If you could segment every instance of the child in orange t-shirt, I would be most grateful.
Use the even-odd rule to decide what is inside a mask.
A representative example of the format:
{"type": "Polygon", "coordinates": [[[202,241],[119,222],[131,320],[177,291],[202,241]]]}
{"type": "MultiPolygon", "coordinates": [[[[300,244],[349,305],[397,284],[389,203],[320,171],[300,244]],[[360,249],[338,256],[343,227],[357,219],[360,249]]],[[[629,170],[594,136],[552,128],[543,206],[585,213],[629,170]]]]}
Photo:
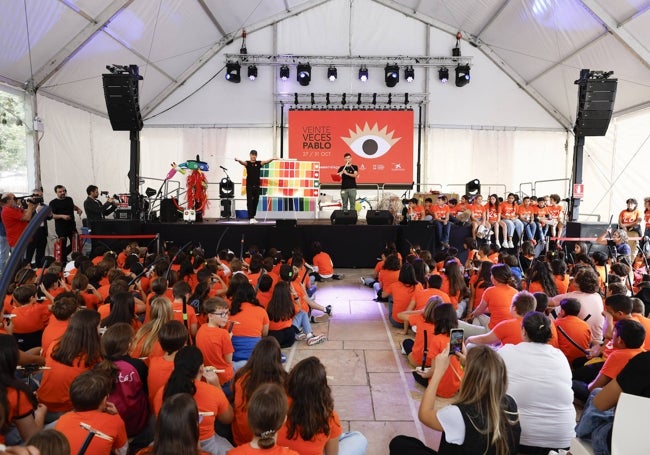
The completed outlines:
{"type": "Polygon", "coordinates": [[[50,345],[54,342],[58,341],[63,335],[69,324],[70,317],[79,309],[79,301],[78,296],[71,292],[66,292],[58,295],[50,309],[52,314],[49,319],[48,325],[44,330],[42,336],[41,351],[44,353],[48,351],[50,345]]]}
{"type": "Polygon", "coordinates": [[[561,299],[560,306],[561,309],[557,319],[553,322],[560,333],[558,337],[558,347],[564,353],[571,366],[576,359],[586,357],[585,351],[589,349],[592,337],[590,326],[585,321],[578,317],[581,307],[580,301],[574,298],[561,299]],[[582,347],[582,350],[578,348],[569,341],[569,338],[582,347]],[[562,331],[568,335],[565,336],[562,331]]]}
{"type": "Polygon", "coordinates": [[[36,286],[31,284],[18,286],[13,293],[13,299],[15,306],[13,310],[14,318],[12,322],[13,326],[13,332],[17,339],[21,350],[25,351],[41,345],[41,339],[44,328],[47,326],[51,314],[47,304],[44,302],[38,302],[36,295],[36,286]]]}
{"type": "Polygon", "coordinates": [[[215,297],[205,301],[203,305],[207,318],[207,323],[202,325],[197,334],[196,341],[196,345],[203,353],[205,365],[211,366],[217,369],[217,373],[222,389],[228,398],[232,398],[231,386],[231,382],[234,376],[234,371],[232,363],[232,357],[234,350],[229,333],[225,328],[228,321],[229,311],[227,302],[220,298],[215,297]]]}
{"type": "Polygon", "coordinates": [[[250,398],[247,422],[252,434],[252,440],[229,451],[229,455],[254,455],[258,454],[273,455],[299,455],[299,452],[277,445],[278,432],[285,421],[288,407],[286,394],[282,388],[276,384],[268,383],[258,387],[250,398]]]}
{"type": "Polygon", "coordinates": [[[343,275],[334,273],[334,269],[333,262],[329,254],[322,250],[321,242],[313,241],[311,247],[314,254],[312,261],[315,271],[315,275],[316,281],[320,281],[331,278],[335,280],[340,280],[344,278],[343,275]]]}
{"type": "Polygon", "coordinates": [[[150,404],[153,404],[154,397],[159,390],[165,386],[174,368],[174,359],[177,352],[187,343],[188,337],[188,330],[181,322],[173,320],[166,323],[161,329],[158,334],[158,340],[164,353],[162,356],[154,356],[149,359],[149,369],[151,373],[147,375],[147,385],[150,404]]]}

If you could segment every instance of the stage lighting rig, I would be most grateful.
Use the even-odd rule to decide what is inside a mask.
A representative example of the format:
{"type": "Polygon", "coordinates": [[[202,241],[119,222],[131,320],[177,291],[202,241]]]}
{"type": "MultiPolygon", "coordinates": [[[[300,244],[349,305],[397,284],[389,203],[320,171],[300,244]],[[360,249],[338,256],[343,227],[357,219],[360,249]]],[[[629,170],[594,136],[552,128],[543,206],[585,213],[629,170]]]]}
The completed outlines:
{"type": "Polygon", "coordinates": [[[386,86],[390,88],[394,87],[399,81],[399,69],[398,65],[393,65],[387,64],[385,68],[385,80],[386,86]]]}

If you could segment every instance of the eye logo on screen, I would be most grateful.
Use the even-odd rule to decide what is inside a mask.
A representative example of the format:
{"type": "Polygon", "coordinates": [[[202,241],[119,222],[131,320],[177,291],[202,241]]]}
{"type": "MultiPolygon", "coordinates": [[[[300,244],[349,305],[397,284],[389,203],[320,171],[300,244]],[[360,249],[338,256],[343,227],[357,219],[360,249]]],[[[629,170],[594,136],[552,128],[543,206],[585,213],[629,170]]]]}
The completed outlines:
{"type": "Polygon", "coordinates": [[[393,138],[394,131],[387,132],[388,126],[381,128],[380,130],[376,122],[371,129],[367,122],[362,129],[358,124],[355,131],[349,130],[349,137],[341,137],[355,154],[363,158],[370,159],[376,159],[386,154],[401,138],[393,138]]]}

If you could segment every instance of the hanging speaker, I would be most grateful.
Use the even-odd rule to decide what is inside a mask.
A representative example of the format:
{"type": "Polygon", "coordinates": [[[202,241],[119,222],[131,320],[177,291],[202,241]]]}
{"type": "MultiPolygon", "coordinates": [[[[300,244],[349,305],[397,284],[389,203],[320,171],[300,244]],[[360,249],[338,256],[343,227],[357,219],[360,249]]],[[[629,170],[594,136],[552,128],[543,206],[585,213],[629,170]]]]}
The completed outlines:
{"type": "Polygon", "coordinates": [[[123,74],[102,74],[105,100],[108,114],[113,131],[140,131],[143,126],[143,122],[139,108],[138,91],[138,81],[130,74],[127,73],[123,74]]]}
{"type": "Polygon", "coordinates": [[[605,136],[613,111],[617,88],[617,79],[599,78],[590,78],[582,79],[583,75],[581,71],[581,79],[575,82],[579,85],[578,96],[578,104],[575,128],[575,134],[582,136],[605,136]]]}

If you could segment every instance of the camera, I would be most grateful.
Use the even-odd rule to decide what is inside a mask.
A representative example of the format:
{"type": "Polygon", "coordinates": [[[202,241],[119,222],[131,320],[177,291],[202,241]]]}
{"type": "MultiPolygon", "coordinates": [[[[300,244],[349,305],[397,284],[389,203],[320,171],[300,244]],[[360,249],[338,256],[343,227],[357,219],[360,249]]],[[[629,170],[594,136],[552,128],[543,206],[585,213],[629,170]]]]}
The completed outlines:
{"type": "Polygon", "coordinates": [[[42,196],[37,196],[33,195],[31,196],[27,196],[16,198],[16,201],[19,202],[22,208],[25,209],[27,208],[27,204],[30,203],[36,205],[38,205],[44,203],[44,200],[42,196]]]}
{"type": "Polygon", "coordinates": [[[107,191],[101,191],[101,193],[100,194],[104,196],[108,196],[109,194],[109,192],[107,191]]]}

